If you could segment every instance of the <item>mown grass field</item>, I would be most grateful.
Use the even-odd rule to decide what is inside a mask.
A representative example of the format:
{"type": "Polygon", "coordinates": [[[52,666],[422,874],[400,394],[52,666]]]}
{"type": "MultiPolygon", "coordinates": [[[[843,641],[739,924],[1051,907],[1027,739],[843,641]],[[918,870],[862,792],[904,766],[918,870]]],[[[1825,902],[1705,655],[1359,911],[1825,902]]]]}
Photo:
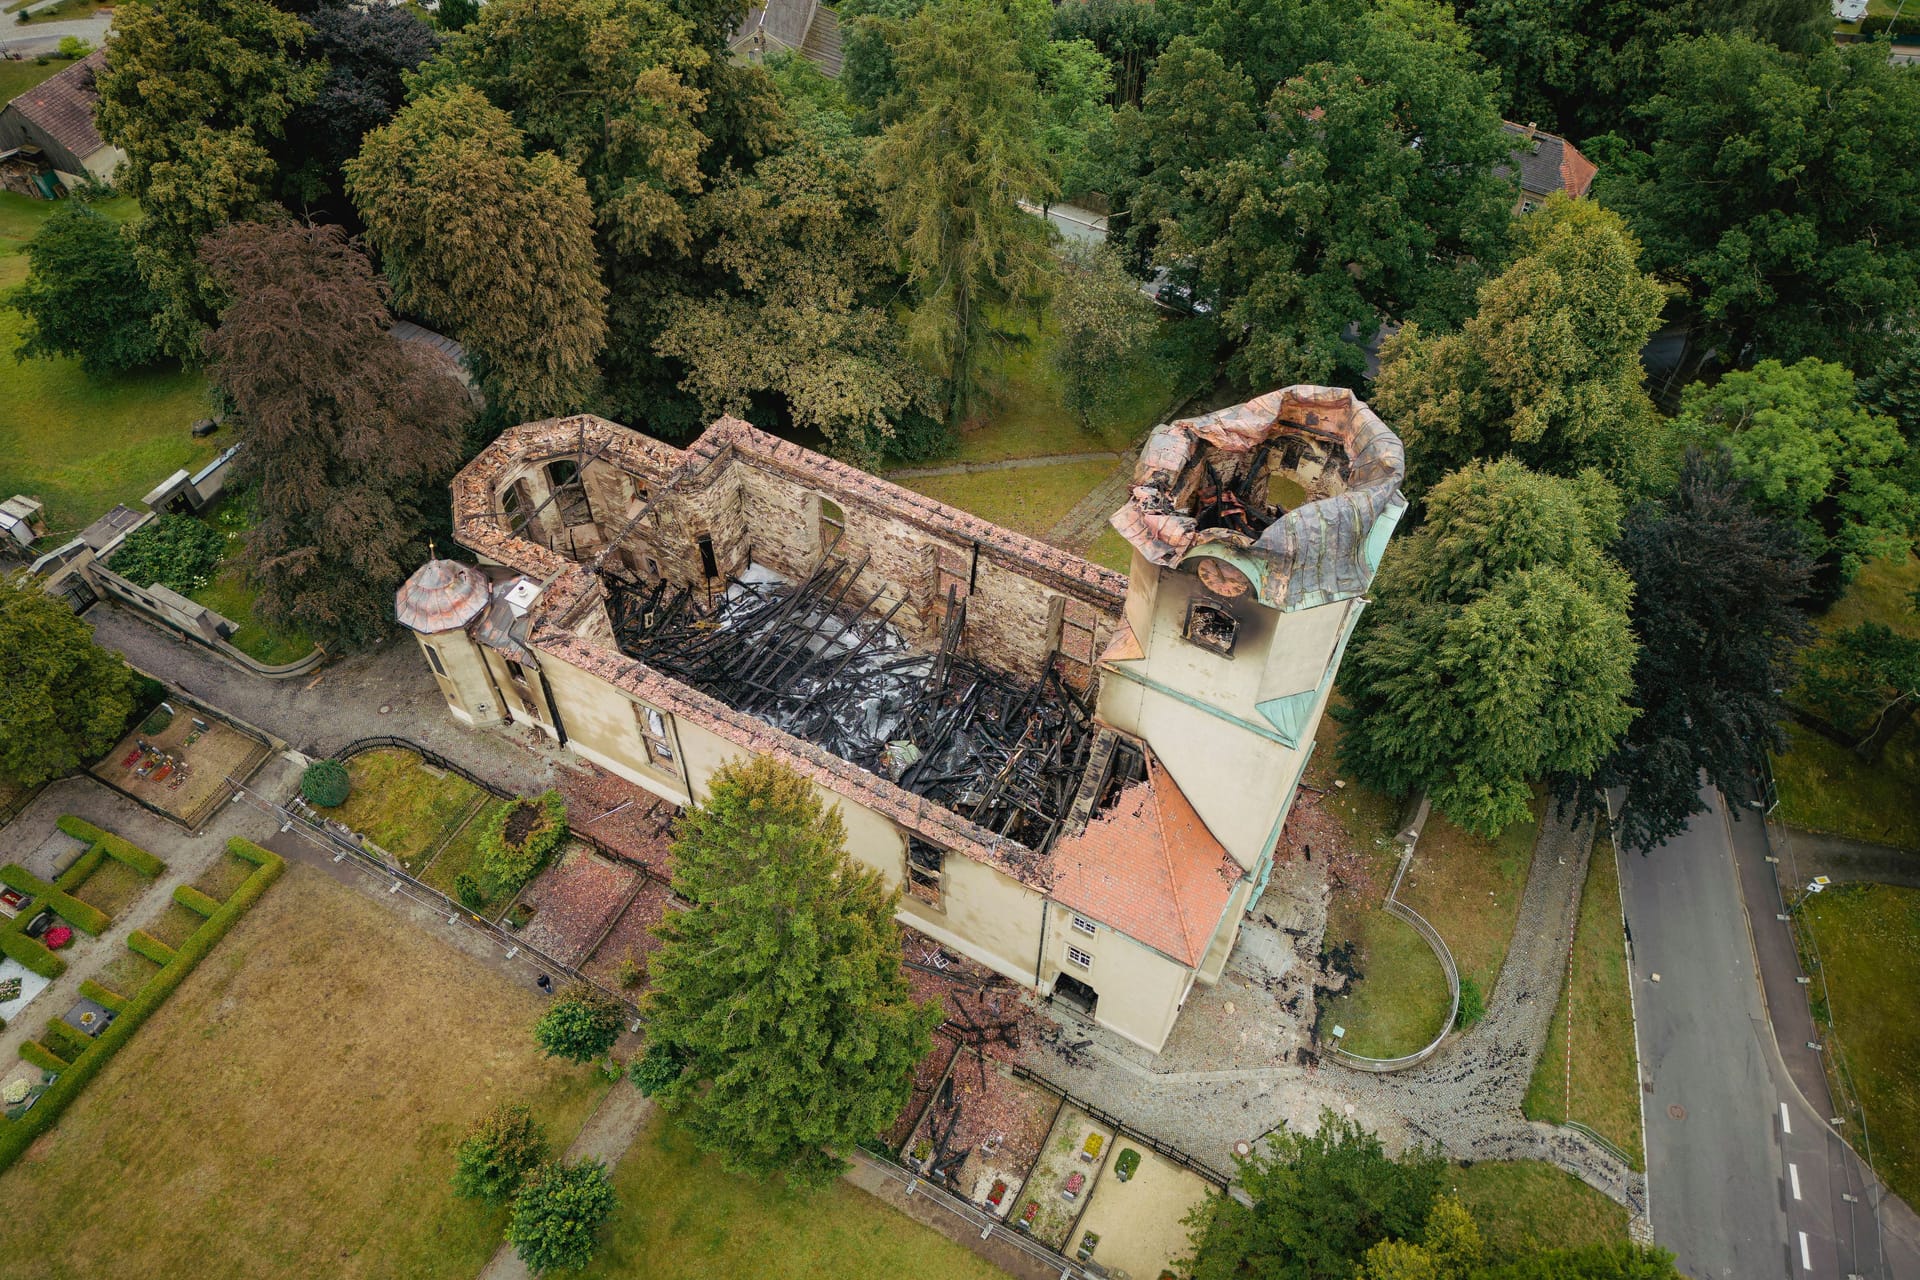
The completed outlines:
{"type": "Polygon", "coordinates": [[[716,1159],[699,1153],[686,1133],[657,1112],[616,1168],[613,1181],[621,1203],[587,1277],[645,1277],[649,1280],[708,1280],[712,1277],[752,1277],[756,1280],[890,1280],[911,1275],[916,1280],[988,1280],[1006,1273],[878,1200],[841,1181],[814,1194],[725,1172],[716,1159]]]}
{"type": "Polygon", "coordinates": [[[565,1147],[606,1086],[597,1073],[541,1056],[529,1033],[543,1002],[433,935],[399,922],[383,905],[311,868],[296,863],[104,1069],[49,1133],[0,1179],[6,1218],[0,1272],[36,1280],[93,1280],[102,1276],[363,1277],[470,1280],[494,1252],[505,1214],[452,1196],[452,1147],[473,1119],[499,1101],[524,1101],[544,1120],[555,1144],[565,1147]]]}
{"type": "Polygon", "coordinates": [[[0,107],[14,97],[43,82],[70,64],[57,58],[52,59],[45,65],[39,65],[31,57],[18,60],[0,60],[0,107]]]}
{"type": "Polygon", "coordinates": [[[1480,1162],[1452,1169],[1445,1185],[1474,1216],[1495,1259],[1509,1257],[1531,1245],[1552,1248],[1571,1248],[1622,1241],[1627,1235],[1627,1210],[1570,1173],[1540,1161],[1480,1162]]]}
{"type": "Polygon", "coordinates": [[[1554,1123],[1576,1120],[1594,1129],[1630,1155],[1636,1168],[1644,1168],[1638,1070],[1621,919],[1618,866],[1610,840],[1596,841],[1583,891],[1568,983],[1554,1012],[1546,1045],[1536,1066],[1522,1109],[1529,1118],[1554,1123]]]}
{"type": "Polygon", "coordinates": [[[1041,539],[1119,464],[1112,459],[1003,470],[914,478],[901,481],[905,486],[992,522],[1041,539]]]}
{"type": "Polygon", "coordinates": [[[467,813],[478,807],[485,792],[459,776],[432,770],[413,752],[395,749],[377,749],[360,753],[347,762],[352,788],[346,802],[325,815],[353,828],[398,858],[408,870],[417,873],[431,853],[449,837],[467,813]]]}

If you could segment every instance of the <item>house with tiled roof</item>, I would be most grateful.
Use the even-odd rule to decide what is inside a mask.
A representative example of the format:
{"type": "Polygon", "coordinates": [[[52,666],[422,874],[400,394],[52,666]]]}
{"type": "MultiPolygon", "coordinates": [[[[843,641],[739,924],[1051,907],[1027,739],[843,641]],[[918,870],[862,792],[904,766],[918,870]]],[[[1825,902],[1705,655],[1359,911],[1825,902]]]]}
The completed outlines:
{"type": "Polygon", "coordinates": [[[728,42],[731,51],[738,60],[757,62],[779,50],[796,52],[810,60],[827,76],[837,76],[843,64],[842,41],[837,13],[819,0],[766,0],[750,7],[728,42]]]}
{"type": "Polygon", "coordinates": [[[1220,980],[1247,912],[1265,888],[1341,657],[1404,503],[1401,441],[1346,389],[1295,386],[1153,431],[1113,525],[1133,548],[1125,576],[725,417],[683,450],[588,414],[508,429],[453,480],[454,531],[478,567],[433,560],[402,586],[395,601],[456,721],[478,729],[522,726],[679,806],[702,801],[715,770],[744,755],[772,754],[808,779],[844,822],[849,855],[900,889],[899,919],[924,935],[1155,1053],[1163,1049],[1192,990],[1220,980]]]}
{"type": "Polygon", "coordinates": [[[1586,197],[1598,168],[1570,142],[1531,123],[1523,125],[1503,120],[1503,129],[1516,140],[1511,166],[1499,166],[1495,171],[1499,176],[1516,178],[1521,193],[1515,208],[1515,213],[1528,212],[1542,204],[1555,192],[1565,192],[1570,198],[1579,199],[1586,197]]]}
{"type": "Polygon", "coordinates": [[[95,127],[93,113],[99,99],[94,76],[106,66],[106,50],[98,50],[9,101],[0,112],[0,151],[40,156],[69,188],[93,181],[108,182],[126,154],[105,142],[95,127]]]}

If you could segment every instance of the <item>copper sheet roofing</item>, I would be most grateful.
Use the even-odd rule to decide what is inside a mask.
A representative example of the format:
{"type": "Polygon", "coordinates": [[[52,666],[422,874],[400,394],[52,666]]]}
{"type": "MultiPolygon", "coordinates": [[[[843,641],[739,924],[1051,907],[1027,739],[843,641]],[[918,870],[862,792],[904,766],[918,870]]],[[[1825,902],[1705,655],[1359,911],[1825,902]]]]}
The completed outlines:
{"type": "Polygon", "coordinates": [[[436,634],[462,627],[480,613],[489,602],[490,593],[486,575],[476,567],[445,559],[434,559],[415,571],[396,593],[396,617],[401,624],[422,634],[436,634]]]}
{"type": "Polygon", "coordinates": [[[1365,544],[1376,520],[1390,509],[1405,506],[1398,487],[1405,474],[1404,445],[1350,389],[1296,384],[1216,412],[1159,426],[1151,434],[1136,463],[1129,500],[1111,519],[1111,525],[1149,560],[1164,567],[1176,566],[1198,549],[1203,555],[1218,551],[1255,568],[1255,585],[1261,602],[1282,609],[1314,605],[1361,595],[1371,578],[1365,544]],[[1192,480],[1200,465],[1217,454],[1249,455],[1268,443],[1290,437],[1338,451],[1344,490],[1307,501],[1275,520],[1254,539],[1224,528],[1201,528],[1191,510],[1192,480]]]}
{"type": "Polygon", "coordinates": [[[1243,872],[1209,831],[1171,776],[1149,753],[1147,780],[1124,790],[1110,809],[1092,819],[1081,833],[1059,840],[1052,851],[1055,873],[1051,897],[1097,923],[1108,925],[1184,964],[1199,965],[1243,872]]]}

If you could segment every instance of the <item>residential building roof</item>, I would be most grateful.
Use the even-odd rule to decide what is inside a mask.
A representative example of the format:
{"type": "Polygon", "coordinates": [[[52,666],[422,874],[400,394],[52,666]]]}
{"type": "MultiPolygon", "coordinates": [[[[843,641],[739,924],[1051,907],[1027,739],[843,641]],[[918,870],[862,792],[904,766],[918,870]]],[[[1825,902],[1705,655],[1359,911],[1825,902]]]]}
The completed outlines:
{"type": "Polygon", "coordinates": [[[1242,871],[1202,821],[1174,780],[1149,752],[1147,780],[1125,789],[1107,811],[1094,817],[1080,833],[1060,839],[1054,846],[1052,896],[1060,903],[1190,966],[1200,964],[1242,871]]]}
{"type": "Polygon", "coordinates": [[[798,52],[814,63],[827,75],[837,76],[843,63],[841,37],[837,14],[818,0],[766,0],[751,7],[729,41],[733,53],[756,59],[781,48],[798,52]]]}
{"type": "Polygon", "coordinates": [[[15,97],[6,105],[82,161],[108,146],[94,126],[93,111],[100,97],[94,83],[96,74],[106,67],[106,50],[94,52],[35,87],[15,97]]]}
{"type": "Polygon", "coordinates": [[[1503,121],[1505,131],[1524,140],[1513,152],[1514,167],[1500,166],[1495,173],[1505,177],[1517,169],[1521,188],[1528,193],[1543,196],[1561,190],[1576,199],[1585,197],[1597,172],[1597,167],[1566,139],[1536,127],[1503,121]]]}

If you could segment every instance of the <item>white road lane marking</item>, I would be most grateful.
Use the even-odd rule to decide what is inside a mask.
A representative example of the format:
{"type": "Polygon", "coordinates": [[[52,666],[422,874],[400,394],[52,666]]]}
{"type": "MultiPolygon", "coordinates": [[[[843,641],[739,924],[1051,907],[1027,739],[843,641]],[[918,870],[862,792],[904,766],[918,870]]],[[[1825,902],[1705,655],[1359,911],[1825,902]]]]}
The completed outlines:
{"type": "Polygon", "coordinates": [[[1788,1107],[1783,1101],[1780,1105],[1781,1120],[1783,1133],[1790,1134],[1791,1130],[1788,1107]]]}
{"type": "Polygon", "coordinates": [[[1788,1166],[1793,1197],[1797,1201],[1803,1199],[1797,1171],[1797,1165],[1790,1162],[1788,1166]]]}
{"type": "Polygon", "coordinates": [[[1806,1232],[1802,1231],[1798,1233],[1802,1266],[1806,1270],[1812,1270],[1808,1240],[1806,1232]]]}

